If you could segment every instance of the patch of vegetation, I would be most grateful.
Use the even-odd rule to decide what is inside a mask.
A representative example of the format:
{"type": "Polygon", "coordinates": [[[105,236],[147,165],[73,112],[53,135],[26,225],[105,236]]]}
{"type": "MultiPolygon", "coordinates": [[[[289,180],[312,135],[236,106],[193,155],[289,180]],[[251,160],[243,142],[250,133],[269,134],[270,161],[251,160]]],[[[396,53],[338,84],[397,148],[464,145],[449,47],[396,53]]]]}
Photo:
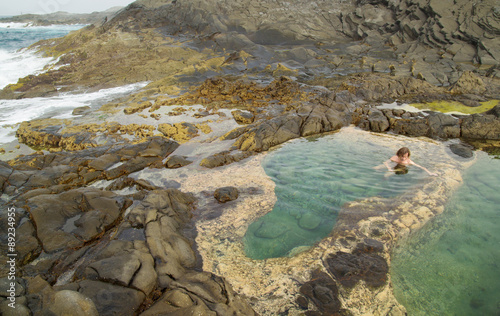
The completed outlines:
{"type": "Polygon", "coordinates": [[[415,103],[410,105],[415,107],[419,109],[426,110],[438,111],[444,113],[457,112],[465,114],[471,114],[482,113],[491,109],[500,103],[500,100],[491,100],[484,102],[480,102],[481,106],[473,107],[467,106],[460,102],[456,101],[437,101],[426,103],[415,103]]]}

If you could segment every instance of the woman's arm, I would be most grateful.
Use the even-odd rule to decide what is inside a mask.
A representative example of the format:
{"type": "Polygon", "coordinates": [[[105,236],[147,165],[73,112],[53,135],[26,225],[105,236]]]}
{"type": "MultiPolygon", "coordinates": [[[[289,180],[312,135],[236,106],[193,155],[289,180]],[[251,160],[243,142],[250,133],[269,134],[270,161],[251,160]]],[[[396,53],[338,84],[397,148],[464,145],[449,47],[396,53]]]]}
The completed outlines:
{"type": "Polygon", "coordinates": [[[438,174],[430,172],[429,170],[424,167],[417,164],[412,161],[411,160],[411,164],[415,166],[420,168],[425,171],[430,175],[434,176],[438,176],[436,175],[438,174]]]}
{"type": "Polygon", "coordinates": [[[384,162],[385,167],[386,166],[389,171],[394,171],[394,170],[390,165],[391,161],[392,163],[392,158],[384,162]]]}

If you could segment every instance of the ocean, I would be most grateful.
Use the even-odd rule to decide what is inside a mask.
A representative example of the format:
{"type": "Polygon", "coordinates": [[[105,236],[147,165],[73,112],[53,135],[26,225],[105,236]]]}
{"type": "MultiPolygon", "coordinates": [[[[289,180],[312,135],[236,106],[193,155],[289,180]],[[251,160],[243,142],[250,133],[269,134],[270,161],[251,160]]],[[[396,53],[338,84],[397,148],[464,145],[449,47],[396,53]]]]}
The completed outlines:
{"type": "MultiPolygon", "coordinates": [[[[58,96],[46,98],[30,98],[15,100],[0,100],[0,147],[5,144],[16,140],[15,133],[20,122],[40,118],[71,118],[73,109],[83,106],[97,107],[125,94],[130,93],[144,86],[145,82],[120,87],[100,90],[96,92],[75,94],[65,93],[58,96]]],[[[23,23],[0,23],[0,89],[10,84],[17,83],[18,79],[28,75],[42,73],[46,67],[57,62],[55,58],[47,58],[37,54],[35,50],[27,48],[40,40],[61,37],[86,25],[68,25],[34,26],[23,23]]]]}

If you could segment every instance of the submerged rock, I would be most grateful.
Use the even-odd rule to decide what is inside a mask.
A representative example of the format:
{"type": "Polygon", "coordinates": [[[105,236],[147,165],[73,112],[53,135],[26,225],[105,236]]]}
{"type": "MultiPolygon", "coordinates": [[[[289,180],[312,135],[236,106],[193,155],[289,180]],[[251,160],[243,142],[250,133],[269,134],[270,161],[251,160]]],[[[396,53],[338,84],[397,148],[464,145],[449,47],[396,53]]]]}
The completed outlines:
{"type": "MultiPolygon", "coordinates": [[[[340,313],[342,305],[339,299],[339,290],[334,280],[326,273],[318,270],[314,270],[311,277],[311,281],[309,281],[300,287],[300,293],[314,304],[322,315],[335,315],[340,313]]],[[[309,306],[302,303],[305,308],[309,306]]]]}
{"type": "Polygon", "coordinates": [[[323,222],[322,218],[310,212],[306,212],[306,213],[302,215],[298,221],[299,228],[300,227],[304,229],[311,230],[312,230],[316,228],[323,222]]]}
{"type": "Polygon", "coordinates": [[[338,252],[334,255],[331,255],[327,260],[328,269],[342,285],[351,288],[355,286],[357,282],[361,280],[365,281],[368,286],[373,287],[379,287],[384,285],[387,281],[387,275],[389,271],[388,264],[380,255],[357,253],[359,254],[353,254],[338,252]]]}

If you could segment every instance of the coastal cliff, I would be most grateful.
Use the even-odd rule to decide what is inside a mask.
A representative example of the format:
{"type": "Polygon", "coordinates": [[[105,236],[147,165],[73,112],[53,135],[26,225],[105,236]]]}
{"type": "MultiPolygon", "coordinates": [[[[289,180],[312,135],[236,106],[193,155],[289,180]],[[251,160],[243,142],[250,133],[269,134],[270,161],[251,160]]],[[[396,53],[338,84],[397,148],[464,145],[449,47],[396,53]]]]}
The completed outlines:
{"type": "MultiPolygon", "coordinates": [[[[67,313],[82,315],[189,315],[276,315],[281,313],[315,315],[405,314],[405,310],[394,297],[389,272],[391,251],[396,243],[443,211],[447,200],[461,183],[461,172],[472,163],[466,156],[475,148],[496,152],[500,146],[500,8],[495,1],[328,1],[304,1],[138,0],[112,16],[61,38],[37,42],[31,48],[58,60],[40,74],[27,76],[1,90],[0,98],[11,99],[54,96],[147,81],[143,90],[91,109],[79,109],[71,119],[42,119],[20,123],[16,135],[19,142],[32,148],[31,153],[0,162],[1,230],[17,229],[15,307],[24,314],[67,313]],[[309,249],[298,249],[295,256],[251,261],[243,253],[241,239],[250,222],[270,211],[276,199],[272,182],[259,164],[265,152],[290,140],[342,130],[353,141],[371,135],[365,130],[387,136],[395,144],[405,143],[398,137],[407,137],[426,154],[448,157],[448,148],[442,140],[461,139],[460,159],[435,159],[442,177],[428,179],[412,192],[395,199],[369,198],[345,204],[330,235],[309,249]],[[430,111],[416,112],[397,107],[402,103],[420,104],[430,111]],[[444,104],[446,110],[462,113],[445,114],[431,109],[444,104]],[[221,200],[219,188],[228,193],[221,200]],[[389,103],[394,108],[378,108],[389,103]]],[[[1,292],[0,311],[9,316],[9,294],[1,292]]],[[[8,237],[2,235],[2,261],[8,262],[8,237]]],[[[7,284],[10,271],[8,266],[0,267],[0,281],[7,284]]]]}

